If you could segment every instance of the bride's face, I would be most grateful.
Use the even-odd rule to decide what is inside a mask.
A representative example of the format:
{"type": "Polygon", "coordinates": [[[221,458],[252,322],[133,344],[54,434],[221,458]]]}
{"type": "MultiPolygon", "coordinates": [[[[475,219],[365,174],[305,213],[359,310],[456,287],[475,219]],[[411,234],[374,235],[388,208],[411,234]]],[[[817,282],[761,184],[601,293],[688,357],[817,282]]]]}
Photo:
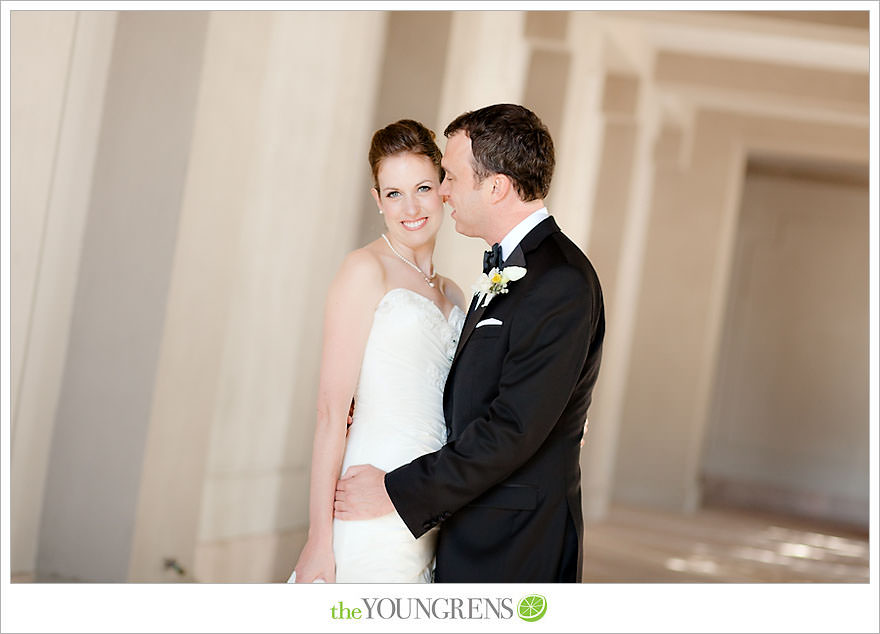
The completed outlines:
{"type": "Polygon", "coordinates": [[[443,206],[439,192],[439,177],[437,169],[428,157],[411,153],[404,153],[390,156],[381,161],[377,175],[379,190],[371,190],[378,207],[382,212],[389,235],[410,246],[415,247],[434,239],[441,226],[443,218],[443,206]]]}

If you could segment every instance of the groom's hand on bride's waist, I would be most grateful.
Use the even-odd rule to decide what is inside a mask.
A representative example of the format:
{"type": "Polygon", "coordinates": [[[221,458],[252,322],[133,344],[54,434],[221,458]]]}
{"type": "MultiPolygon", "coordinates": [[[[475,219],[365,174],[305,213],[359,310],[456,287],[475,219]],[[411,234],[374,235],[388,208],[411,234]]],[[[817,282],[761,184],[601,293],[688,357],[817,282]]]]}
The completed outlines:
{"type": "Polygon", "coordinates": [[[337,483],[334,505],[334,518],[342,520],[361,520],[374,518],[389,514],[395,510],[385,488],[384,480],[385,472],[371,465],[356,465],[348,468],[337,483]]]}

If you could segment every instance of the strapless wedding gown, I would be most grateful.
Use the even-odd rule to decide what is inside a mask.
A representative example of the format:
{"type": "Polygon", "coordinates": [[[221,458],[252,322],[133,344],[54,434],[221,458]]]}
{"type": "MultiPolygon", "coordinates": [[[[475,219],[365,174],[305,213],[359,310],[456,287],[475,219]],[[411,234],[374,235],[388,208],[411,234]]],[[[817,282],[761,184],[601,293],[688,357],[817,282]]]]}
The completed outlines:
{"type": "MultiPolygon", "coordinates": [[[[387,472],[442,447],[446,441],[446,427],[442,403],[445,382],[465,318],[464,312],[456,305],[447,319],[437,305],[423,295],[404,288],[397,288],[388,292],[378,304],[364,354],[356,396],[355,412],[346,445],[342,473],[351,465],[371,464],[387,472]]],[[[409,583],[430,582],[432,577],[437,528],[416,540],[396,512],[378,518],[360,521],[333,520],[333,545],[336,564],[336,582],[341,583],[366,582],[386,583],[395,582],[409,583]]]]}

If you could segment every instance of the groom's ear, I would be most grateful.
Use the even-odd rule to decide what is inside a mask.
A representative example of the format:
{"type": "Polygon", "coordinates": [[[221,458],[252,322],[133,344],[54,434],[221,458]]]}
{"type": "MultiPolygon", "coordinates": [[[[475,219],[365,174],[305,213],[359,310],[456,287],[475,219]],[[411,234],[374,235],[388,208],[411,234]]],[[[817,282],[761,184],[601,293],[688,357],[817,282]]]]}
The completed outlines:
{"type": "Polygon", "coordinates": [[[509,177],[503,174],[496,174],[491,175],[490,199],[493,204],[505,199],[512,189],[512,183],[509,177]]]}

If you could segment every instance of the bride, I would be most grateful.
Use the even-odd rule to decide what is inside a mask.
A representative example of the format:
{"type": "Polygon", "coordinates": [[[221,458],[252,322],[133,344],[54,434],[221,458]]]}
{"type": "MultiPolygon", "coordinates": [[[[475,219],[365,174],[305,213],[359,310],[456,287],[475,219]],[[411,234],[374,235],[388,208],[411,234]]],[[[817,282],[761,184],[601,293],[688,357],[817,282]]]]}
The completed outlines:
{"type": "Polygon", "coordinates": [[[431,582],[436,535],[433,531],[416,540],[395,512],[372,520],[342,522],[333,518],[334,491],[340,474],[351,465],[370,463],[388,472],[426,453],[438,450],[447,440],[442,404],[443,389],[465,315],[463,292],[451,281],[435,273],[432,260],[436,237],[443,220],[443,202],[437,190],[442,179],[441,156],[432,132],[416,121],[400,120],[374,133],[369,154],[374,186],[371,192],[386,226],[386,234],[347,255],[330,288],[326,304],[316,426],[312,458],[308,538],[289,581],[298,582],[431,582]],[[350,433],[346,439],[346,422],[353,397],[356,402],[350,433]]]}

